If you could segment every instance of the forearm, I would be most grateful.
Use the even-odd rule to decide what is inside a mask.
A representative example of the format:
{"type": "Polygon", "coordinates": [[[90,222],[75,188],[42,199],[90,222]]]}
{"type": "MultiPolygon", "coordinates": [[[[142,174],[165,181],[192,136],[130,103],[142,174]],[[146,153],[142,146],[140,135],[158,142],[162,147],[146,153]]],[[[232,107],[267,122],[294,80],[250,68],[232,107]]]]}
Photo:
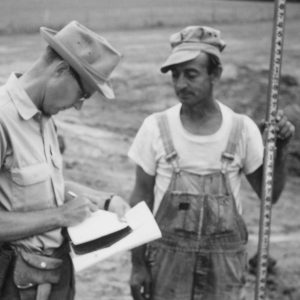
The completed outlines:
{"type": "MultiPolygon", "coordinates": [[[[137,166],[136,171],[136,178],[135,185],[129,200],[130,205],[133,206],[142,201],[145,201],[151,210],[153,209],[154,196],[154,192],[155,177],[145,173],[141,167],[137,166]]],[[[145,265],[145,261],[146,245],[141,246],[136,248],[132,250],[132,262],[134,266],[138,266],[145,265]]]]}
{"type": "Polygon", "coordinates": [[[152,191],[147,193],[137,187],[133,190],[133,191],[129,199],[130,206],[132,207],[142,201],[145,201],[148,206],[152,211],[153,208],[153,204],[154,198],[153,193],[152,191]]]}
{"type": "MultiPolygon", "coordinates": [[[[151,210],[153,209],[153,200],[154,202],[153,188],[151,188],[145,189],[145,186],[139,185],[137,183],[129,199],[130,201],[130,205],[133,206],[142,201],[145,201],[151,210]]],[[[145,265],[145,261],[146,245],[142,245],[142,246],[132,249],[132,264],[135,266],[145,265]]]]}
{"type": "Polygon", "coordinates": [[[153,209],[154,194],[155,176],[152,176],[148,174],[138,165],[136,167],[136,174],[135,185],[132,193],[129,199],[129,202],[131,206],[133,206],[142,201],[145,201],[151,210],[153,209]]]}
{"type": "Polygon", "coordinates": [[[275,154],[275,158],[273,180],[273,202],[275,203],[279,198],[284,187],[286,179],[287,173],[286,164],[290,142],[295,133],[295,126],[289,121],[287,117],[282,110],[278,110],[276,117],[276,130],[277,134],[276,145],[277,150],[275,154]]]}
{"type": "Polygon", "coordinates": [[[16,240],[43,233],[63,226],[63,218],[59,208],[54,208],[45,210],[26,212],[12,212],[0,211],[0,241],[11,241],[16,240]]]}
{"type": "Polygon", "coordinates": [[[286,164],[288,153],[288,145],[281,146],[279,143],[276,154],[275,161],[273,184],[273,203],[277,202],[283,190],[286,181],[287,171],[286,164]]]}

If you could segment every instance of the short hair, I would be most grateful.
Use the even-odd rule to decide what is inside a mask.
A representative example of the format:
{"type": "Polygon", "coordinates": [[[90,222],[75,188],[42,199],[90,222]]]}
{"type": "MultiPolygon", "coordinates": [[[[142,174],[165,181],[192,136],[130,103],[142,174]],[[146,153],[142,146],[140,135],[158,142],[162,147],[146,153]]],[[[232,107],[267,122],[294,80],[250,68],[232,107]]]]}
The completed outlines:
{"type": "Polygon", "coordinates": [[[47,46],[45,50],[45,52],[43,56],[44,61],[49,65],[54,61],[57,60],[63,60],[63,58],[53,49],[49,46],[47,46]]]}
{"type": "Polygon", "coordinates": [[[208,58],[207,71],[209,75],[215,72],[220,68],[222,68],[222,64],[219,58],[219,57],[216,56],[212,54],[208,53],[207,54],[208,58]]]}

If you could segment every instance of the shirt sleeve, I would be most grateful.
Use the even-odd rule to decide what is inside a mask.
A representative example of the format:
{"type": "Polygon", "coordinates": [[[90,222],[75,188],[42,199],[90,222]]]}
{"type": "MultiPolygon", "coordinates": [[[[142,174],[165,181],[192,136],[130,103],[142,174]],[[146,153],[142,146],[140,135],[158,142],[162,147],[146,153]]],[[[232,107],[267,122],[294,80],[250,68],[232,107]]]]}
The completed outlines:
{"type": "Polygon", "coordinates": [[[128,156],[148,174],[155,177],[156,171],[156,156],[154,148],[155,138],[155,131],[157,130],[156,119],[152,116],[148,116],[144,121],[142,125],[138,131],[134,140],[128,152],[128,156]]]}
{"type": "Polygon", "coordinates": [[[245,156],[243,168],[246,175],[250,174],[257,170],[263,163],[264,148],[263,143],[262,136],[257,126],[254,122],[253,120],[246,116],[244,124],[245,124],[246,143],[245,152],[245,156]]]}

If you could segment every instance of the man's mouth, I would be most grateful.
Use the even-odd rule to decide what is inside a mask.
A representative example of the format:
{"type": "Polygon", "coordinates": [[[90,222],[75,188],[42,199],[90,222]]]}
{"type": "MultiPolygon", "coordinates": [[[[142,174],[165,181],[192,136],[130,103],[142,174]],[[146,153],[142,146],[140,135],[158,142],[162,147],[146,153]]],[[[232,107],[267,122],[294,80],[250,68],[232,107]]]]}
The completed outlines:
{"type": "Polygon", "coordinates": [[[183,98],[190,98],[188,97],[192,96],[194,95],[190,92],[185,91],[183,92],[178,92],[178,97],[183,98]]]}

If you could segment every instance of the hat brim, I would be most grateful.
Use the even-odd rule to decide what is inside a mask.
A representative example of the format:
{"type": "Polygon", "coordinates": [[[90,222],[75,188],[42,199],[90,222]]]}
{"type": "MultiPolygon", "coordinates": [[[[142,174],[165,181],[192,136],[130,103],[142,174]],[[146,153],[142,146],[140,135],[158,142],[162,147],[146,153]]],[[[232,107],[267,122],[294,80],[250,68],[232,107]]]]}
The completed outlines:
{"type": "Polygon", "coordinates": [[[55,38],[57,31],[45,27],[41,27],[40,32],[42,36],[49,45],[54,50],[67,62],[69,63],[71,67],[75,70],[80,77],[82,81],[84,86],[91,94],[97,91],[104,95],[107,99],[114,99],[115,97],[113,89],[110,87],[109,82],[102,81],[98,79],[97,81],[81,63],[80,64],[80,59],[74,55],[61,43],[55,38]]]}
{"type": "Polygon", "coordinates": [[[195,51],[187,50],[182,50],[180,51],[174,52],[169,56],[165,62],[161,67],[161,72],[164,73],[168,72],[172,66],[178,64],[193,60],[194,59],[200,54],[201,50],[193,50],[195,51]]]}
{"type": "Polygon", "coordinates": [[[220,51],[215,47],[208,44],[202,43],[194,43],[189,44],[182,44],[173,49],[172,53],[170,55],[162,66],[161,68],[161,72],[164,73],[168,72],[170,68],[174,65],[190,61],[194,59],[202,52],[213,55],[219,58],[220,58],[220,51]]]}

